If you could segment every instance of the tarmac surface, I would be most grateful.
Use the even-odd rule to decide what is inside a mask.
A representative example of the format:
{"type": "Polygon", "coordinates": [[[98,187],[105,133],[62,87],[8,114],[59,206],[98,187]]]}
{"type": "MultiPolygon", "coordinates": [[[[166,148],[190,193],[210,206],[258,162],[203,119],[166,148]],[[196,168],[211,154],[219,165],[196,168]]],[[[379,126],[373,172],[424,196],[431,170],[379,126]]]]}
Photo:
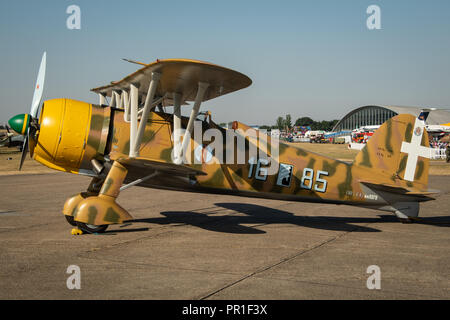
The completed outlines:
{"type": "Polygon", "coordinates": [[[421,204],[421,223],[400,224],[393,214],[348,206],[253,199],[229,196],[185,193],[133,187],[121,193],[118,202],[137,219],[130,225],[110,227],[104,235],[71,236],[71,227],[60,212],[67,197],[85,190],[90,178],[60,173],[53,174],[0,176],[0,299],[319,299],[450,299],[450,176],[430,176],[430,188],[442,190],[436,201],[421,204]],[[375,264],[381,269],[381,290],[369,290],[366,285],[368,277],[367,268],[375,264]],[[79,265],[81,273],[81,290],[68,290],[66,282],[70,276],[66,269],[71,265],[79,265]]]}

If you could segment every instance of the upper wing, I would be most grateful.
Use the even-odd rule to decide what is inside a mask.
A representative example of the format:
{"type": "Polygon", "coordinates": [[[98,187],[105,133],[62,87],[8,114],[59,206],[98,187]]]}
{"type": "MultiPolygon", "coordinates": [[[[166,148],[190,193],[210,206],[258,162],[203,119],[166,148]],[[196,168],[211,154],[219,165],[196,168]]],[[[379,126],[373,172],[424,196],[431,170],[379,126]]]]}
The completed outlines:
{"type": "Polygon", "coordinates": [[[104,86],[92,89],[91,91],[107,96],[111,96],[113,91],[129,90],[130,84],[137,85],[140,97],[146,97],[152,72],[159,72],[161,76],[155,96],[166,97],[166,105],[170,105],[173,98],[173,93],[178,93],[182,95],[182,102],[191,101],[195,100],[199,82],[205,82],[209,84],[208,89],[203,99],[205,101],[245,88],[251,85],[251,79],[241,73],[216,65],[201,61],[181,59],[169,59],[165,60],[158,60],[149,64],[118,82],[113,82],[109,85],[104,86]]]}

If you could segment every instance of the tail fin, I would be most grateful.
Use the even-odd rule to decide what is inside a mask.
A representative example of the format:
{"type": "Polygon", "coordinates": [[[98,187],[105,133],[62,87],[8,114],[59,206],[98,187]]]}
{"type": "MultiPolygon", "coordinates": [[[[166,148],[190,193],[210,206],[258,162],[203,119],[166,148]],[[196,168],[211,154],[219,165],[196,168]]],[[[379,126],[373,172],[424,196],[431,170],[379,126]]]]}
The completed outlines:
{"type": "Polygon", "coordinates": [[[357,156],[353,164],[362,167],[371,168],[370,173],[375,179],[378,174],[390,177],[393,182],[404,184],[411,188],[422,190],[427,189],[428,181],[429,158],[431,158],[431,150],[429,146],[428,134],[425,128],[425,121],[429,112],[425,111],[417,118],[408,114],[401,114],[390,119],[386,122],[377,130],[357,156]]]}

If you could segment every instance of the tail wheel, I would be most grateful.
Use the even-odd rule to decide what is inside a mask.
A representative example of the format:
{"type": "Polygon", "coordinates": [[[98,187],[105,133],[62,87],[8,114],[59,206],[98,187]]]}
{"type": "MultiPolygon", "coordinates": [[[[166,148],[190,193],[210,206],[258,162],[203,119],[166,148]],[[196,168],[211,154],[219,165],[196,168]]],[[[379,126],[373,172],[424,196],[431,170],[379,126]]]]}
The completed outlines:
{"type": "Polygon", "coordinates": [[[74,221],[74,217],[72,216],[65,215],[65,217],[68,223],[73,226],[77,226],[76,222],[74,221]]]}
{"type": "Polygon", "coordinates": [[[76,224],[78,228],[87,233],[101,233],[105,232],[108,227],[108,225],[95,225],[87,224],[80,222],[76,221],[76,224]]]}

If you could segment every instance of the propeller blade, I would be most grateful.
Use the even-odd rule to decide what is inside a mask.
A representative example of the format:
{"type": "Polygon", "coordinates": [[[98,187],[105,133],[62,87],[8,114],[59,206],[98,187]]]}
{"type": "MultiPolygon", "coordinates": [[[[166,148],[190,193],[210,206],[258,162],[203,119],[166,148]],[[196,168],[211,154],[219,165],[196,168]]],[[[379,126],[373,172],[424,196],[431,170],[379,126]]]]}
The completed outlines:
{"type": "Polygon", "coordinates": [[[32,101],[30,114],[21,114],[15,116],[8,121],[12,129],[24,137],[24,141],[22,149],[22,153],[19,167],[19,171],[21,170],[27,154],[29,150],[32,157],[33,155],[34,149],[37,143],[36,133],[38,129],[38,115],[39,107],[42,101],[46,69],[46,52],[44,52],[42,57],[32,101]]]}
{"type": "Polygon", "coordinates": [[[46,52],[44,52],[41,62],[36,83],[35,89],[31,106],[31,113],[30,113],[33,118],[37,118],[38,114],[39,107],[42,100],[44,85],[45,81],[46,65],[46,52]]]}
{"type": "Polygon", "coordinates": [[[28,134],[28,141],[29,139],[28,145],[31,159],[32,158],[33,158],[35,146],[37,145],[36,133],[37,131],[35,127],[31,125],[28,134]]]}
{"type": "Polygon", "coordinates": [[[19,171],[21,171],[23,164],[24,161],[28,152],[28,134],[25,138],[23,146],[21,158],[19,167],[19,171]]]}

